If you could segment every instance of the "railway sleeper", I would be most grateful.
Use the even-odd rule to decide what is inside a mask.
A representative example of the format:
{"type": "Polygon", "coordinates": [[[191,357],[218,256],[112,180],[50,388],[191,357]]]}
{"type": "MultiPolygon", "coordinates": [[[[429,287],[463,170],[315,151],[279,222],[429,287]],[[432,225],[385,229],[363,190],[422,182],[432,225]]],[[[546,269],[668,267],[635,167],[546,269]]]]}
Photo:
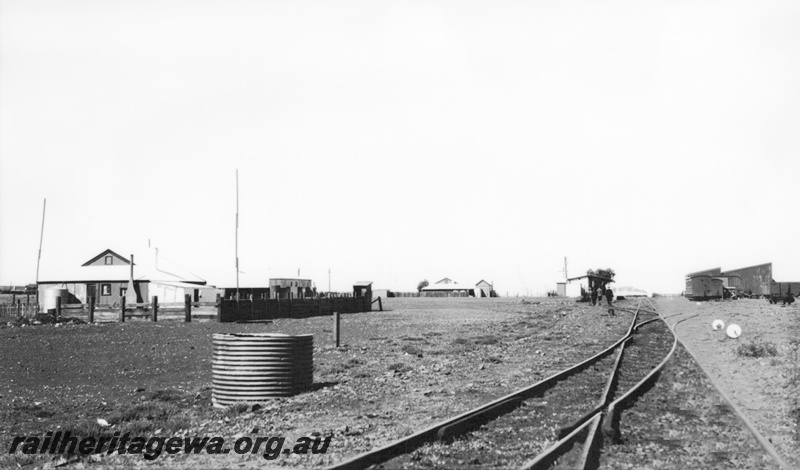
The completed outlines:
{"type": "Polygon", "coordinates": [[[621,413],[632,406],[638,398],[642,396],[656,384],[660,375],[661,371],[660,369],[648,377],[644,383],[639,387],[609,405],[606,414],[606,416],[602,423],[602,434],[612,442],[616,444],[621,443],[621,435],[619,427],[620,417],[621,413]]]}
{"type": "Polygon", "coordinates": [[[523,400],[521,397],[512,397],[474,414],[463,418],[439,429],[437,433],[437,438],[446,443],[451,443],[455,437],[476,429],[502,415],[512,411],[519,407],[523,400]]]}

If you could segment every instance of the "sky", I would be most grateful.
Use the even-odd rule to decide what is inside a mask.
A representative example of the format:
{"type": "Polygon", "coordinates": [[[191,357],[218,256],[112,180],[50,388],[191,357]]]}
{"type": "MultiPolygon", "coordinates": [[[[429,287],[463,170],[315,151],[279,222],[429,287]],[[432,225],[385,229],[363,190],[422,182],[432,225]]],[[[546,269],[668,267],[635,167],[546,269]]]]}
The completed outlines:
{"type": "Polygon", "coordinates": [[[597,268],[614,268],[618,284],[661,293],[681,293],[686,273],[716,267],[728,270],[772,261],[775,281],[800,281],[797,210],[800,159],[800,3],[793,1],[507,1],[156,1],[0,0],[0,285],[33,283],[38,273],[81,264],[108,248],[125,256],[158,246],[160,254],[219,287],[236,285],[237,170],[239,285],[264,287],[270,277],[308,277],[325,290],[348,291],[355,281],[373,281],[373,287],[412,292],[420,281],[448,277],[464,285],[489,280],[501,295],[543,295],[564,278],[565,257],[569,278],[597,268]],[[46,204],[40,261],[39,250],[44,200],[46,204]]]}

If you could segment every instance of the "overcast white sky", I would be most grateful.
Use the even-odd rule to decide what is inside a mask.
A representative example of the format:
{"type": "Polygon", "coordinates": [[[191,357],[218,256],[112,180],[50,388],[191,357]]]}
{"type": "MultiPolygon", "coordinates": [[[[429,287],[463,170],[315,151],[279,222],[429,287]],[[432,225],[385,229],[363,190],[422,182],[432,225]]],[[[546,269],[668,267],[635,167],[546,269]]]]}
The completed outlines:
{"type": "Polygon", "coordinates": [[[684,273],[719,266],[730,269],[772,261],[777,281],[800,281],[800,253],[797,249],[800,149],[800,3],[793,1],[144,1],[0,1],[0,285],[35,281],[43,198],[48,198],[41,270],[82,263],[108,247],[124,255],[140,252],[149,240],[165,256],[220,287],[235,285],[234,246],[235,170],[239,168],[241,285],[266,285],[268,277],[305,277],[326,290],[330,268],[333,290],[348,290],[354,281],[371,280],[376,287],[410,292],[424,277],[433,282],[447,276],[463,284],[492,280],[502,295],[545,294],[563,275],[563,258],[568,256],[570,277],[592,268],[615,268],[619,283],[658,292],[681,292],[684,273]]]}

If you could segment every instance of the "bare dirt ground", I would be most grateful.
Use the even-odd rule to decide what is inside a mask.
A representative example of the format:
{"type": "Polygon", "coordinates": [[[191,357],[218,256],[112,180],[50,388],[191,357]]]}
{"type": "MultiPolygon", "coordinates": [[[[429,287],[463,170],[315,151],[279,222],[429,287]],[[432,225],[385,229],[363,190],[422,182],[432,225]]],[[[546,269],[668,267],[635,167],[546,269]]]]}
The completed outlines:
{"type": "MultiPolygon", "coordinates": [[[[123,324],[24,327],[0,329],[0,416],[5,424],[0,430],[0,449],[8,450],[13,437],[69,429],[75,434],[101,436],[116,430],[148,436],[219,436],[231,441],[240,436],[286,436],[288,441],[313,433],[333,437],[325,455],[288,455],[269,462],[260,455],[163,455],[151,462],[138,455],[88,457],[69,464],[69,468],[151,466],[196,468],[290,466],[305,468],[338,462],[438,422],[545,377],[599,351],[625,333],[631,315],[601,316],[606,310],[567,300],[529,299],[410,299],[386,299],[385,311],[342,316],[343,348],[333,348],[331,317],[279,320],[270,325],[133,321],[123,324]],[[259,410],[242,409],[218,410],[210,406],[212,333],[262,331],[315,335],[315,389],[289,398],[272,400],[259,410]],[[95,422],[100,417],[113,425],[102,429],[95,422]]],[[[63,463],[58,457],[16,454],[0,456],[0,466],[43,467],[63,463]]]]}
{"type": "Polygon", "coordinates": [[[671,326],[680,319],[698,315],[679,324],[675,330],[680,339],[739,409],[750,419],[759,431],[771,442],[782,457],[795,468],[800,468],[800,438],[798,424],[800,419],[800,372],[797,353],[800,334],[800,311],[796,303],[790,306],[768,304],[766,300],[747,299],[718,302],[692,302],[682,298],[662,298],[655,302],[661,313],[671,326]],[[723,330],[712,330],[712,322],[721,319],[726,325],[738,324],[743,332],[738,339],[730,339],[723,330]]]}
{"type": "MultiPolygon", "coordinates": [[[[632,315],[603,316],[605,309],[568,300],[503,298],[497,299],[407,299],[385,299],[383,311],[342,316],[343,348],[333,348],[331,317],[279,320],[271,325],[132,321],[124,324],[42,326],[0,329],[0,430],[0,468],[118,468],[141,467],[180,468],[319,467],[342,461],[532,383],[600,351],[624,334],[632,315]],[[292,397],[272,400],[259,409],[244,406],[221,410],[211,407],[211,334],[230,332],[273,332],[314,335],[315,388],[292,397]],[[306,455],[286,454],[267,461],[261,453],[243,455],[163,454],[151,462],[140,455],[108,455],[74,458],[66,456],[7,454],[13,437],[67,430],[82,436],[104,436],[116,431],[144,436],[220,436],[231,446],[235,438],[284,436],[289,443],[302,436],[332,436],[326,454],[306,455]],[[99,427],[97,418],[108,421],[110,427],[99,427]]],[[[683,299],[664,300],[660,304],[665,311],[681,312],[693,305],[683,299]]],[[[751,305],[759,310],[795,312],[762,302],[751,305]]],[[[781,348],[774,360],[786,365],[788,352],[781,348]]],[[[697,331],[710,331],[710,322],[697,322],[697,331]]],[[[752,326],[742,324],[745,341],[752,326]]],[[[716,308],[712,303],[691,308],[716,308]]],[[[735,357],[745,365],[753,359],[735,357]]],[[[631,300],[619,304],[633,306],[638,302],[631,300]]],[[[735,347],[720,340],[720,347],[735,347]]]]}

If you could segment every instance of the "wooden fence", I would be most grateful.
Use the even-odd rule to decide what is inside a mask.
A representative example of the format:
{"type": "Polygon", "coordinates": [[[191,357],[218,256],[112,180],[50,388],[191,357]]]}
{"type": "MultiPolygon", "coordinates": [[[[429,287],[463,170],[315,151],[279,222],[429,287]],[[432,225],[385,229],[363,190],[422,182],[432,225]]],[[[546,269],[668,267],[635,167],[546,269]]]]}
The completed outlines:
{"type": "MultiPolygon", "coordinates": [[[[186,322],[191,322],[193,318],[214,319],[220,322],[262,321],[283,318],[303,318],[332,315],[334,312],[345,313],[367,312],[372,310],[372,304],[377,302],[379,309],[383,310],[381,298],[373,300],[369,297],[337,296],[294,299],[223,299],[218,295],[215,302],[193,302],[190,295],[186,295],[183,303],[159,303],[157,295],[153,297],[151,302],[127,304],[123,296],[119,305],[105,306],[96,306],[94,298],[90,298],[88,303],[66,304],[56,297],[56,308],[41,313],[51,314],[57,319],[72,317],[92,323],[98,321],[122,322],[134,318],[144,318],[155,322],[161,319],[179,319],[186,322]]],[[[35,317],[40,311],[36,304],[25,304],[19,303],[12,305],[0,305],[0,317],[6,321],[21,317],[35,317]]]]}
{"type": "Polygon", "coordinates": [[[121,304],[106,306],[95,306],[95,298],[90,298],[88,303],[76,303],[70,304],[62,303],[62,298],[56,298],[56,308],[41,312],[36,304],[0,305],[0,319],[7,321],[22,317],[34,318],[39,313],[51,314],[57,319],[70,318],[77,318],[92,323],[98,321],[123,322],[127,319],[136,318],[147,318],[153,321],[161,319],[179,319],[189,323],[194,318],[214,319],[218,317],[218,302],[191,302],[191,295],[186,295],[183,303],[159,303],[158,298],[154,296],[151,302],[130,304],[126,305],[123,297],[121,304]]]}
{"type": "MultiPolygon", "coordinates": [[[[372,311],[372,297],[334,296],[299,299],[220,299],[218,321],[225,322],[262,321],[283,318],[306,318],[318,316],[329,316],[335,312],[344,313],[355,313],[372,311]]],[[[379,305],[382,311],[382,305],[379,301],[379,305]]]]}
{"type": "Polygon", "coordinates": [[[5,321],[10,321],[22,317],[34,317],[39,313],[38,305],[29,303],[22,303],[19,299],[17,302],[10,304],[4,304],[0,305],[0,320],[5,321]]]}

